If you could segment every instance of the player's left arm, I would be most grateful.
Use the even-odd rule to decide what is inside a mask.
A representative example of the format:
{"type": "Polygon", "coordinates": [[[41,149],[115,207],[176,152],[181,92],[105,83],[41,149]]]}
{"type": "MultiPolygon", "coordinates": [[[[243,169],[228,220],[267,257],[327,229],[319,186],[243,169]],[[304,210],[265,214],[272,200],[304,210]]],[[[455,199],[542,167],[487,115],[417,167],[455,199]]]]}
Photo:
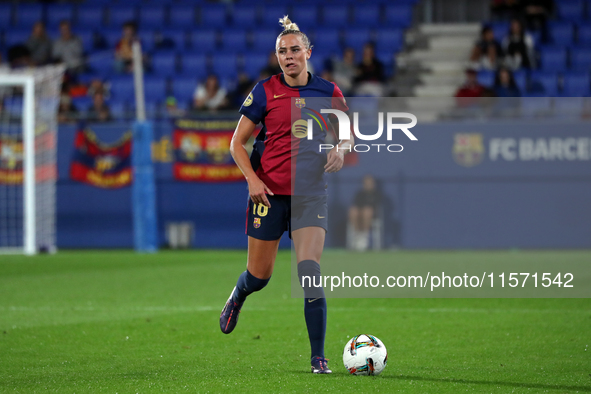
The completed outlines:
{"type": "MultiPolygon", "coordinates": [[[[343,167],[345,154],[351,151],[354,141],[353,132],[351,132],[349,139],[342,139],[334,148],[330,150],[327,156],[327,162],[324,168],[326,173],[333,173],[338,171],[343,167]]],[[[348,107],[341,91],[335,83],[333,98],[333,108],[338,109],[348,114],[348,107]]],[[[350,122],[351,126],[352,122],[350,122]]]]}

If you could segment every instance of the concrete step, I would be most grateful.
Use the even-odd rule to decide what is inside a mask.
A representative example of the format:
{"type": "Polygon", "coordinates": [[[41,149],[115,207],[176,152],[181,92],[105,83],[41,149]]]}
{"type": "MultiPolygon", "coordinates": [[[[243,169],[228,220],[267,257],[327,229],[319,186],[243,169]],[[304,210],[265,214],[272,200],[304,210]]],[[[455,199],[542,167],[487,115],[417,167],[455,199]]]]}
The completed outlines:
{"type": "Polygon", "coordinates": [[[438,73],[425,73],[420,75],[419,79],[420,83],[424,85],[437,86],[447,85],[454,86],[458,86],[464,81],[465,77],[463,73],[436,74],[438,73]]]}
{"type": "Polygon", "coordinates": [[[468,60],[470,52],[469,48],[463,47],[451,49],[453,48],[439,50],[419,50],[415,51],[405,54],[408,61],[464,61],[468,60]]]}
{"type": "Polygon", "coordinates": [[[440,36],[463,35],[472,35],[477,38],[481,28],[481,25],[477,23],[437,23],[435,24],[423,24],[419,25],[418,30],[421,34],[433,36],[440,36]]]}
{"type": "Polygon", "coordinates": [[[449,37],[445,36],[441,37],[431,37],[428,41],[429,48],[433,50],[452,50],[460,48],[467,49],[471,50],[475,43],[476,37],[470,36],[449,37]]]}
{"type": "Polygon", "coordinates": [[[417,86],[414,88],[414,92],[417,97],[450,97],[454,95],[458,87],[456,86],[445,85],[447,86],[417,86]]]}

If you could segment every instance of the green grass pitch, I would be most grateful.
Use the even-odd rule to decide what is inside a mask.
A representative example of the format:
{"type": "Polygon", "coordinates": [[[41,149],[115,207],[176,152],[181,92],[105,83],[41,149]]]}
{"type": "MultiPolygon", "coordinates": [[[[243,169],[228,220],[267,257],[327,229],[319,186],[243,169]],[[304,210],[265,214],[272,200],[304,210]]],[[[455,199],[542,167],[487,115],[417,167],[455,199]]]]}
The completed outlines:
{"type": "MultiPolygon", "coordinates": [[[[303,300],[290,298],[289,252],[280,252],[272,281],[263,291],[253,294],[244,305],[238,326],[231,335],[223,335],[219,330],[218,315],[245,264],[245,251],[192,251],[139,255],[126,251],[63,252],[48,257],[0,256],[0,393],[53,392],[57,393],[302,392],[369,392],[438,393],[483,392],[492,393],[591,392],[591,303],[589,299],[329,299],[326,350],[334,374],[325,377],[309,373],[309,347],[303,314],[303,300]],[[389,351],[388,365],[380,377],[349,376],[342,364],[342,350],[350,335],[369,332],[383,340],[389,351]]],[[[392,255],[393,261],[444,258],[476,260],[484,254],[503,260],[554,254],[558,261],[566,259],[591,259],[591,251],[538,251],[502,252],[397,252],[392,255]]]]}

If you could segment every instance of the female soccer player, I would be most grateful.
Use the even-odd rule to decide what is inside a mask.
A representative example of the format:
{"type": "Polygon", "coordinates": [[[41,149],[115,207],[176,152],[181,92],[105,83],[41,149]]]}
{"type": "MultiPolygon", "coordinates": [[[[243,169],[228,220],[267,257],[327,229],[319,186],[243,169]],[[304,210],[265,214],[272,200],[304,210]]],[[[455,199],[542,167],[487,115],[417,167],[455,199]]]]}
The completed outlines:
{"type": "MultiPolygon", "coordinates": [[[[222,332],[228,334],[235,328],[242,305],[248,295],[265,287],[272,274],[280,239],[284,231],[289,230],[294,244],[298,265],[298,273],[301,284],[303,275],[320,281],[320,261],[327,228],[327,203],[325,174],[339,171],[343,164],[344,150],[350,146],[350,141],[344,140],[328,153],[308,150],[305,156],[301,152],[305,146],[301,133],[292,132],[292,97],[331,97],[332,107],[344,111],[348,110],[341,91],[336,85],[308,72],[307,61],[312,53],[309,38],[286,16],[279,21],[284,29],[276,39],[276,55],[283,72],[259,82],[247,98],[240,109],[241,116],[231,143],[232,156],[247,180],[250,198],[248,203],[247,220],[248,249],[247,270],[241,274],[220,316],[220,325],[222,332]],[[259,163],[252,164],[245,147],[259,122],[263,122],[264,148],[259,163]],[[301,177],[302,183],[295,193],[291,174],[296,171],[310,176],[301,177]],[[296,169],[292,169],[292,160],[295,154],[294,146],[300,146],[296,169]]],[[[324,355],[324,343],[326,327],[326,302],[323,289],[314,287],[306,282],[304,288],[304,313],[311,346],[312,373],[331,373],[324,355]]],[[[297,108],[303,108],[306,102],[303,98],[297,108]]]]}

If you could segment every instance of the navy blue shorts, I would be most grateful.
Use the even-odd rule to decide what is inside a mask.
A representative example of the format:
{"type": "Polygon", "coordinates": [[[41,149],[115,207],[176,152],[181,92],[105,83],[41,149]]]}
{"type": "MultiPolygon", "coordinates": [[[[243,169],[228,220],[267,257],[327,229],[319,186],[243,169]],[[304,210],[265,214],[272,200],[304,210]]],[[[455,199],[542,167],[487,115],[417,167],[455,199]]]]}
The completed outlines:
{"type": "Polygon", "coordinates": [[[254,205],[249,197],[247,212],[246,234],[254,238],[262,240],[276,240],[280,238],[285,231],[289,231],[289,235],[291,239],[291,232],[301,228],[314,226],[323,228],[326,232],[328,227],[328,216],[327,195],[315,196],[266,195],[272,207],[268,208],[261,204],[254,205]]]}

